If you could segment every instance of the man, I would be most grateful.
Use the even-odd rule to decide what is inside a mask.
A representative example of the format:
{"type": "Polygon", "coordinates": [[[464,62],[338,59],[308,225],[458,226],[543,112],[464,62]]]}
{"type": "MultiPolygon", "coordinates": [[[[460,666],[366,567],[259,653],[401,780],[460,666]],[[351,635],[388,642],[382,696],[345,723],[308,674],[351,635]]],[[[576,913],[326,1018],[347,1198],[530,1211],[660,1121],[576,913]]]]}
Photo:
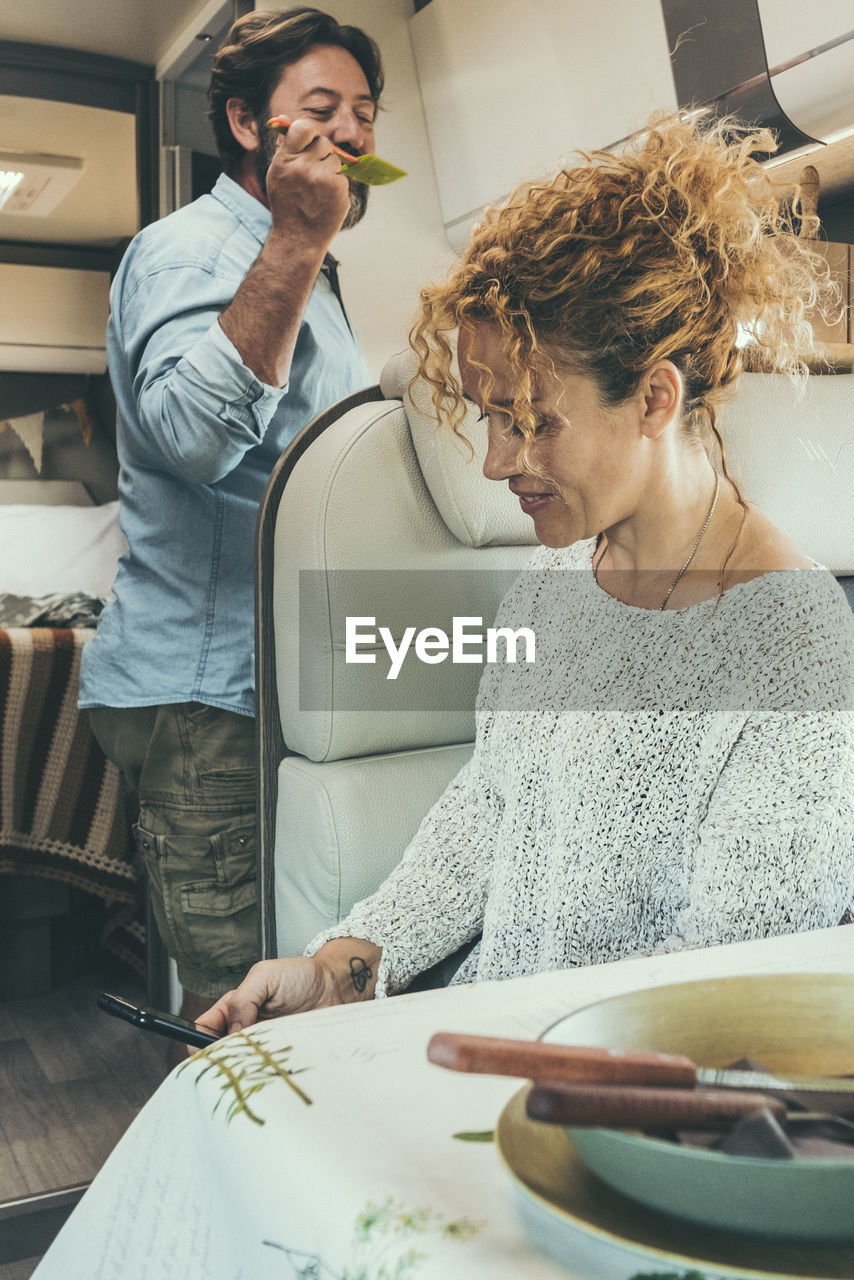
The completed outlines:
{"type": "Polygon", "coordinates": [[[253,656],[253,539],[258,504],[272,466],[293,436],[320,410],[369,382],[368,372],[343,310],[327,248],[340,228],[354,225],[365,211],[367,189],[344,178],[330,143],[358,154],[374,150],[374,120],[384,81],[379,51],[368,35],[311,8],[251,13],[235,22],[215,57],[209,111],[225,171],[211,193],[143,230],[130,245],[113,285],[108,338],[110,373],[117,401],[122,523],[130,547],[119,566],[112,601],[84,655],[80,705],[90,709],[95,735],[140,798],[135,840],[146,866],[157,924],[184,987],[183,1016],[193,1017],[234,984],[257,957],[253,656]],[[265,121],[280,113],[293,122],[285,135],[268,129],[265,121]]]}

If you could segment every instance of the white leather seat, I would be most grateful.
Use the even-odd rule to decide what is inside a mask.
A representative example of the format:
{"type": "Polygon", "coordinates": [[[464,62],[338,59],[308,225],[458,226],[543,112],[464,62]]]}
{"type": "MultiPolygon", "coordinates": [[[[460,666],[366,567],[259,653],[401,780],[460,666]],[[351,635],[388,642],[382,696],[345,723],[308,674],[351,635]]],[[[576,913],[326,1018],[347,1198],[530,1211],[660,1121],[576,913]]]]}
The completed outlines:
{"type": "Polygon", "coordinates": [[[784,374],[744,374],[718,416],[729,467],[745,495],[806,553],[841,577],[854,573],[854,374],[812,375],[800,394],[784,374]]]}
{"type": "Polygon", "coordinates": [[[397,862],[423,815],[469,757],[474,731],[474,702],[482,666],[478,663],[423,663],[410,654],[396,679],[387,679],[391,664],[377,629],[385,625],[398,641],[407,627],[440,629],[451,636],[454,617],[478,617],[491,627],[499,601],[535,546],[532,525],[506,488],[484,480],[481,469],[486,430],[468,421],[466,431],[479,446],[476,456],[414,404],[407,389],[415,366],[409,352],[387,363],[380,388],[341,404],[306,429],[313,442],[295,441],[272,480],[260,519],[258,688],[261,747],[261,907],[265,954],[298,954],[316,932],[336,922],[360,899],[374,890],[397,862]],[[346,617],[376,618],[376,643],[359,647],[376,662],[346,662],[346,617]]]}
{"type": "MultiPolygon", "coordinates": [[[[438,627],[450,634],[454,615],[480,616],[489,627],[503,592],[534,546],[532,525],[504,486],[485,481],[480,470],[486,435],[473,414],[463,427],[477,449],[473,460],[446,427],[439,430],[408,393],[414,360],[406,352],[386,365],[380,386],[341,403],[310,425],[285,454],[269,486],[259,523],[258,634],[261,854],[261,912],[265,955],[299,953],[315,933],[334,923],[379,885],[398,860],[425,812],[469,756],[474,729],[473,707],[482,665],[422,664],[409,656],[395,681],[387,679],[390,661],[382,643],[362,647],[375,664],[346,662],[346,617],[373,617],[399,640],[406,626],[438,627]]],[[[810,555],[840,575],[854,573],[854,376],[814,376],[801,397],[784,376],[746,374],[718,417],[730,467],[745,493],[810,555]]],[[[846,584],[854,605],[854,577],[846,584]]]]}

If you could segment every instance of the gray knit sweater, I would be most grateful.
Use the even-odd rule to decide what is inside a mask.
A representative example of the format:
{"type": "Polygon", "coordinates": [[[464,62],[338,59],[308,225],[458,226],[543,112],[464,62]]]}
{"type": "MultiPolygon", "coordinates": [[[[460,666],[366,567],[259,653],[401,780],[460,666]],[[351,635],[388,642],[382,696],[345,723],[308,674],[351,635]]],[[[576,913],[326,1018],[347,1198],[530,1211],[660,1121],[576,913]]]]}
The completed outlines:
{"type": "Polygon", "coordinates": [[[649,611],[618,602],[596,584],[591,569],[592,542],[557,551],[540,547],[503,602],[497,625],[534,629],[536,661],[491,664],[480,683],[474,756],[428,813],[394,873],[341,923],[313,940],[308,953],[338,935],[367,938],[383,948],[377,994],[396,992],[424,970],[482,933],[455,980],[492,979],[618,959],[636,953],[709,945],[836,925],[854,902],[854,617],[833,575],[822,569],[770,573],[730,588],[721,598],[682,609],[649,611]]]}

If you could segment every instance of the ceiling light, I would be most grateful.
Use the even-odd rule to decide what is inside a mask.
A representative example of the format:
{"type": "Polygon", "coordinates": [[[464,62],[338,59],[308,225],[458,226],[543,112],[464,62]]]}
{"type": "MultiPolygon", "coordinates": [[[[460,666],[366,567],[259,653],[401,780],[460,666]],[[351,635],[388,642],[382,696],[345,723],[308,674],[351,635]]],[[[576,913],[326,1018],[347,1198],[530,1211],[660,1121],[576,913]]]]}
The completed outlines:
{"type": "Polygon", "coordinates": [[[25,176],[21,171],[13,169],[0,169],[0,210],[2,208],[25,176]]]}
{"type": "Polygon", "coordinates": [[[0,213],[5,214],[45,217],[54,210],[77,182],[83,171],[83,160],[73,157],[0,151],[0,213]]]}

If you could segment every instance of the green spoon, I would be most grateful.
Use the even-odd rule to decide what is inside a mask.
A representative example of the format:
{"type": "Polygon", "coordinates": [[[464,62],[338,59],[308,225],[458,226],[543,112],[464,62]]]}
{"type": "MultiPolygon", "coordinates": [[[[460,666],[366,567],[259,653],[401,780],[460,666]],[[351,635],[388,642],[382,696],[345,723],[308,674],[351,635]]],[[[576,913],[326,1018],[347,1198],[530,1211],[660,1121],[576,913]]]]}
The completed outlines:
{"type": "MultiPolygon", "coordinates": [[[[330,143],[333,152],[342,159],[341,172],[347,177],[368,185],[385,185],[406,176],[406,172],[375,155],[370,153],[356,157],[345,150],[330,143]]],[[[270,119],[267,123],[270,128],[282,132],[287,132],[291,122],[286,116],[280,115],[270,119]]]]}

